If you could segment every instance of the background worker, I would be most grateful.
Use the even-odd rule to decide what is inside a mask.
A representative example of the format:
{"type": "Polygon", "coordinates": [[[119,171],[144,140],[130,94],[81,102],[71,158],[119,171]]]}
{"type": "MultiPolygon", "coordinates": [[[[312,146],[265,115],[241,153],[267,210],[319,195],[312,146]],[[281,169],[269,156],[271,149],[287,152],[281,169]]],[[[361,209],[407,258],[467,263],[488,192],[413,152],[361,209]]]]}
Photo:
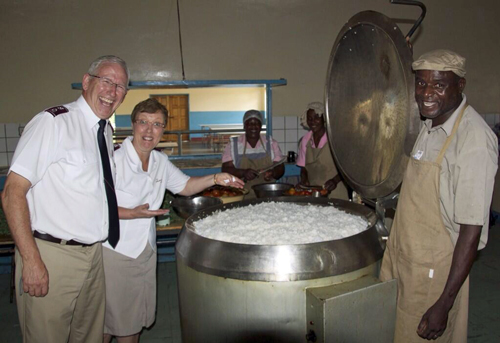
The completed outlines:
{"type": "Polygon", "coordinates": [[[226,147],[222,157],[222,171],[236,176],[245,180],[245,189],[249,191],[244,199],[254,198],[255,194],[251,188],[253,185],[272,182],[282,177],[285,171],[284,164],[282,163],[267,171],[259,173],[260,170],[270,166],[275,162],[282,160],[283,158],[278,142],[270,136],[261,133],[263,119],[261,113],[256,110],[249,110],[244,115],[243,119],[245,134],[236,137],[232,137],[226,147]]]}
{"type": "Polygon", "coordinates": [[[337,170],[330,147],[326,131],[324,118],[325,108],[324,104],[320,102],[311,102],[307,107],[300,119],[303,126],[311,130],[301,138],[296,165],[301,167],[300,180],[300,185],[309,186],[322,186],[330,192],[329,197],[347,200],[349,199],[347,189],[340,175],[337,170]]]}

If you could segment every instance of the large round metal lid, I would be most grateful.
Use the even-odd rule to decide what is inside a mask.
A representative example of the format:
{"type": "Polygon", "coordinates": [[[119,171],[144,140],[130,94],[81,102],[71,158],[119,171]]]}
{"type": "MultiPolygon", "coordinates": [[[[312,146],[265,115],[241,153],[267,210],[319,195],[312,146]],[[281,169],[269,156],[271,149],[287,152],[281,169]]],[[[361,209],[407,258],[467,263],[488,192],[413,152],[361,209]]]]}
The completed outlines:
{"type": "Polygon", "coordinates": [[[401,183],[408,158],[419,130],[419,120],[418,109],[414,100],[414,78],[411,67],[412,54],[400,29],[387,17],[374,11],[364,11],[353,16],[340,32],[333,47],[328,67],[325,91],[326,113],[326,124],[330,145],[339,170],[353,189],[364,197],[373,199],[383,197],[395,191],[401,183]]]}

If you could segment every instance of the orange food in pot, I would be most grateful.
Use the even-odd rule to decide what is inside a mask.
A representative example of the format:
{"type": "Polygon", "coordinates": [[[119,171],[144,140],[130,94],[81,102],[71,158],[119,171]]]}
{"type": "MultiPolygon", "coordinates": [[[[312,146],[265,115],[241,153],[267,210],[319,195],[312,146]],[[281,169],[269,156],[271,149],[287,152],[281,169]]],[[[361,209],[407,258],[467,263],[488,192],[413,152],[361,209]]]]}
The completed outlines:
{"type": "Polygon", "coordinates": [[[218,189],[213,189],[211,192],[212,196],[214,197],[218,197],[222,196],[221,190],[220,192],[218,189]]]}

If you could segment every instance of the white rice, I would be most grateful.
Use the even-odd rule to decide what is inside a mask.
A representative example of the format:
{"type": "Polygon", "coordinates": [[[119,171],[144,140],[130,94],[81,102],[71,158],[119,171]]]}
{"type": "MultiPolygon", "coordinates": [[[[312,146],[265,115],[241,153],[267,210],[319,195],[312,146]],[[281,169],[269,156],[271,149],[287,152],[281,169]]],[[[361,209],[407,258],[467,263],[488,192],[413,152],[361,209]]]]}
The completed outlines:
{"type": "Polygon", "coordinates": [[[332,206],[301,205],[292,203],[276,202],[267,202],[258,204],[216,212],[210,216],[194,222],[195,230],[200,235],[212,239],[234,243],[264,245],[275,245],[302,244],[342,239],[359,233],[367,229],[368,223],[361,217],[346,213],[332,206]]]}

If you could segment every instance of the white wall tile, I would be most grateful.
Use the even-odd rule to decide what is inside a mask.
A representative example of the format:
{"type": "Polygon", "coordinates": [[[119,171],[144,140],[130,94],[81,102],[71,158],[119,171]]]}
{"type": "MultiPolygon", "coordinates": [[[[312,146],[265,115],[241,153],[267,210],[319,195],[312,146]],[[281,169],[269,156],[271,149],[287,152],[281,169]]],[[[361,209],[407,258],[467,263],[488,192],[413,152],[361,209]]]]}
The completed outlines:
{"type": "Polygon", "coordinates": [[[285,119],[285,128],[288,129],[293,129],[298,127],[298,117],[284,117],[285,119]]]}
{"type": "Polygon", "coordinates": [[[495,126],[496,124],[500,122],[500,114],[496,113],[491,113],[487,114],[482,114],[482,116],[488,125],[491,127],[495,126]]]}
{"type": "Polygon", "coordinates": [[[11,165],[14,153],[12,152],[8,152],[7,155],[8,159],[8,163],[9,167],[11,165]]]}
{"type": "Polygon", "coordinates": [[[5,137],[5,124],[0,124],[0,137],[5,137]]]}
{"type": "Polygon", "coordinates": [[[9,166],[8,158],[7,157],[7,153],[1,152],[0,153],[0,166],[5,167],[5,166],[9,166]]]}
{"type": "Polygon", "coordinates": [[[10,152],[14,152],[16,148],[19,141],[19,138],[6,138],[7,147],[7,151],[10,152]]]}
{"type": "Polygon", "coordinates": [[[4,138],[0,138],[0,152],[7,152],[6,139],[4,138]]]}
{"type": "Polygon", "coordinates": [[[495,117],[495,124],[500,123],[500,114],[496,114],[494,115],[495,117]]]}
{"type": "Polygon", "coordinates": [[[286,130],[285,133],[285,142],[290,143],[296,143],[298,140],[297,134],[297,130],[286,130]]]}
{"type": "Polygon", "coordinates": [[[19,125],[18,132],[19,130],[19,135],[21,136],[23,132],[26,125],[26,123],[20,123],[19,125]]]}
{"type": "Polygon", "coordinates": [[[309,132],[309,130],[307,130],[301,127],[299,127],[298,132],[298,137],[300,138],[304,136],[305,134],[309,132]]]}
{"type": "Polygon", "coordinates": [[[273,129],[273,131],[272,135],[274,139],[280,143],[285,142],[285,130],[281,129],[273,129]]]}
{"type": "Polygon", "coordinates": [[[484,114],[483,117],[488,125],[492,127],[493,126],[495,125],[495,121],[496,117],[494,114],[484,114]]]}
{"type": "Polygon", "coordinates": [[[285,149],[285,143],[281,142],[278,142],[279,147],[283,155],[286,156],[287,153],[285,149]]]}
{"type": "Polygon", "coordinates": [[[273,130],[276,129],[283,129],[285,128],[284,121],[284,117],[278,116],[272,118],[272,124],[273,130]]]}
{"type": "Polygon", "coordinates": [[[15,123],[10,123],[6,124],[6,137],[19,137],[19,124],[15,123]]]}
{"type": "Polygon", "coordinates": [[[290,151],[294,151],[297,152],[298,148],[298,147],[297,143],[285,143],[285,150],[286,152],[290,151]]]}

